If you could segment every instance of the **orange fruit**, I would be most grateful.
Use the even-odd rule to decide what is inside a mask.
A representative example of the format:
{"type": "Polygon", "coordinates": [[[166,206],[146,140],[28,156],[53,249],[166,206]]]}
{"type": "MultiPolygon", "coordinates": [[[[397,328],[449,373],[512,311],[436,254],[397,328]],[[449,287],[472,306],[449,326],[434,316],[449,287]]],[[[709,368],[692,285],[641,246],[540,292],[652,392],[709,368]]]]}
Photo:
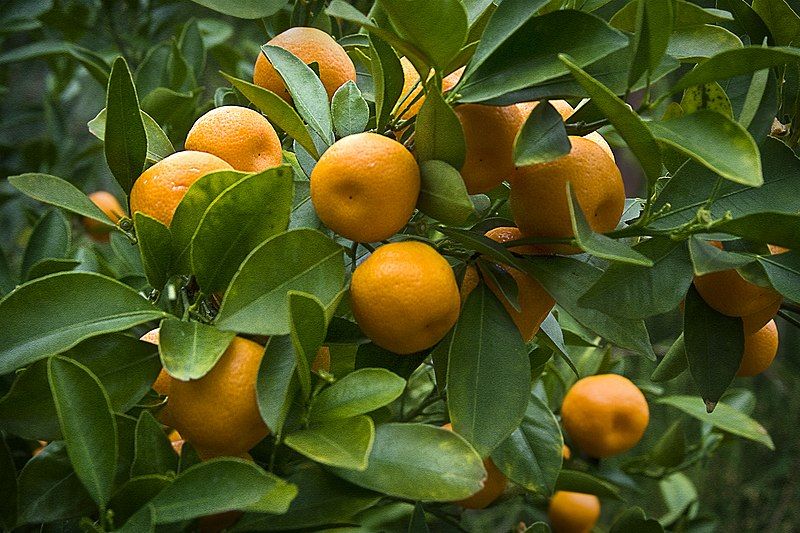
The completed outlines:
{"type": "MultiPolygon", "coordinates": [[[[110,220],[116,224],[125,214],[125,212],[116,197],[112,194],[106,191],[96,191],[87,196],[110,220]]],[[[90,218],[83,217],[82,220],[84,226],[92,239],[102,242],[108,242],[110,227],[90,218]]]]}
{"type": "Polygon", "coordinates": [[[256,343],[241,337],[235,337],[214,367],[200,379],[188,381],[173,379],[170,385],[168,404],[170,424],[188,441],[192,443],[203,458],[222,456],[241,456],[270,433],[259,413],[256,395],[256,381],[259,367],[265,349],[256,343]]]}
{"type": "Polygon", "coordinates": [[[777,327],[774,320],[770,320],[767,324],[757,331],[753,333],[745,335],[744,344],[744,352],[737,375],[747,377],[759,374],[767,369],[772,363],[777,354],[779,338],[777,327]]]}
{"type": "Polygon", "coordinates": [[[567,460],[571,459],[571,449],[565,444],[563,445],[562,446],[562,455],[563,459],[567,460]]]}
{"type": "MultiPolygon", "coordinates": [[[[490,457],[486,457],[483,461],[484,466],[487,473],[483,486],[479,491],[467,498],[453,503],[467,509],[483,509],[495,501],[505,491],[508,481],[506,477],[497,467],[490,457]]],[[[453,431],[451,423],[448,423],[441,427],[450,431],[453,431]]]]}
{"type": "MultiPolygon", "coordinates": [[[[291,52],[307,65],[316,62],[319,66],[319,76],[330,100],[336,90],[348,81],[356,82],[356,72],[354,64],[345,51],[330,35],[316,28],[304,27],[293,27],[274,37],[267,44],[277,46],[291,52]]],[[[262,51],[256,60],[253,77],[254,83],[279,95],[286,101],[291,103],[292,99],[280,75],[267,59],[262,51]]]]}
{"type": "MultiPolygon", "coordinates": [[[[530,341],[538,331],[541,324],[555,304],[554,300],[534,278],[517,269],[501,265],[499,266],[511,275],[517,286],[517,300],[520,308],[518,312],[505,297],[495,283],[490,279],[486,279],[487,285],[501,302],[511,317],[526,342],[530,341]]],[[[513,241],[522,238],[518,228],[512,227],[499,227],[486,232],[486,236],[500,243],[513,241]]],[[[467,295],[477,284],[477,276],[474,267],[469,267],[462,285],[462,299],[465,300],[467,295]]],[[[512,250],[520,252],[528,247],[516,247],[512,250]]]]}
{"type": "Polygon", "coordinates": [[[503,180],[510,179],[514,172],[513,147],[515,138],[526,117],[516,104],[502,107],[476,104],[466,104],[454,107],[454,111],[462,126],[466,145],[466,158],[460,171],[470,195],[489,191],[499,185],[503,180]]]}
{"type": "MultiPolygon", "coordinates": [[[[171,377],[164,368],[162,368],[152,386],[153,390],[161,396],[168,396],[170,383],[172,378],[171,377]]],[[[141,340],[158,346],[160,337],[158,327],[142,335],[139,340],[141,340]]]]}
{"type": "Polygon", "coordinates": [[[417,241],[406,241],[382,245],[356,268],[352,278],[350,290],[353,313],[363,332],[378,346],[399,354],[409,354],[431,347],[444,337],[457,321],[460,308],[459,290],[452,270],[446,259],[430,246],[417,241]]]}
{"type": "MultiPolygon", "coordinates": [[[[774,289],[753,284],[746,280],[734,269],[730,269],[694,277],[694,284],[704,301],[715,310],[727,316],[750,317],[745,321],[749,331],[755,331],[768,322],[775,314],[782,301],[782,296],[774,289]]],[[[722,249],[722,244],[717,241],[709,241],[713,246],[722,249]]]]}
{"type": "Polygon", "coordinates": [[[169,226],[176,209],[189,187],[202,176],[215,171],[232,169],[231,165],[218,157],[209,153],[194,151],[180,151],[172,154],[147,169],[134,183],[130,196],[131,213],[141,212],[169,226]]]}
{"type": "Polygon", "coordinates": [[[359,242],[375,242],[387,239],[403,228],[413,214],[420,188],[420,172],[416,161],[411,153],[400,143],[387,137],[368,132],[347,136],[334,143],[321,157],[312,171],[310,189],[312,202],[319,218],[330,229],[348,239],[359,242]]]}
{"type": "MultiPolygon", "coordinates": [[[[399,101],[398,111],[403,111],[400,117],[404,121],[412,118],[417,115],[425,99],[424,95],[418,97],[422,89],[422,84],[418,73],[411,62],[404,56],[400,60],[403,71],[404,79],[403,87],[399,101]]],[[[442,93],[446,92],[453,88],[458,82],[464,70],[464,66],[442,79],[442,93]]]]}
{"type": "Polygon", "coordinates": [[[244,172],[259,172],[280,165],[282,161],[282,150],[280,140],[269,120],[258,112],[245,107],[235,106],[222,106],[207,112],[196,121],[188,133],[185,144],[186,149],[213,154],[230,164],[234,169],[244,172]]]}
{"type": "Polygon", "coordinates": [[[602,374],[583,378],[577,381],[567,393],[562,403],[561,414],[564,427],[576,445],[592,457],[602,458],[620,454],[630,449],[638,443],[644,433],[649,421],[649,410],[647,402],[641,391],[627,378],[614,374],[602,374]]]}
{"type": "Polygon", "coordinates": [[[599,500],[595,495],[565,491],[557,491],[549,501],[548,516],[553,533],[589,533],[593,528],[599,518],[601,509],[599,500]]]}
{"type": "MultiPolygon", "coordinates": [[[[616,165],[598,144],[584,138],[571,136],[572,149],[569,154],[552,161],[518,168],[511,183],[510,206],[515,222],[525,237],[556,238],[569,238],[574,237],[567,199],[566,184],[570,182],[579,204],[591,228],[598,233],[604,233],[615,229],[623,212],[625,203],[625,191],[621,174],[616,165]]],[[[534,247],[539,253],[577,253],[577,248],[563,244],[539,244],[534,247]]]]}

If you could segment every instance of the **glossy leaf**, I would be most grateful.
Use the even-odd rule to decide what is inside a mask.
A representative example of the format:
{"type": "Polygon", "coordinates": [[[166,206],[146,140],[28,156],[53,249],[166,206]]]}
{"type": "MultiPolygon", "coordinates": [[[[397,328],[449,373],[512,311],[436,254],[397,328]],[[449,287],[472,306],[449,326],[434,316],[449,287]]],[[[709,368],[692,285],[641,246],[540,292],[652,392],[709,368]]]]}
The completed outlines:
{"type": "Polygon", "coordinates": [[[379,368],[362,368],[348,374],[332,385],[324,389],[311,400],[309,417],[313,421],[320,421],[341,419],[369,413],[392,402],[402,394],[406,385],[406,381],[388,370],[379,368]]]}
{"type": "Polygon", "coordinates": [[[21,268],[22,272],[28,273],[34,264],[45,259],[57,259],[64,258],[69,250],[71,239],[71,228],[69,223],[58,210],[50,210],[38,220],[34,227],[23,255],[21,268]]]}
{"type": "Polygon", "coordinates": [[[354,134],[363,132],[366,128],[369,120],[369,108],[367,104],[356,84],[350,80],[340,87],[333,96],[331,104],[331,111],[334,130],[338,137],[343,137],[354,134]]]}
{"type": "Polygon", "coordinates": [[[418,209],[427,215],[446,224],[459,225],[465,223],[469,216],[475,213],[475,209],[467,191],[463,178],[457,170],[444,161],[428,160],[420,163],[421,188],[417,204],[418,209]]]}
{"type": "Polygon", "coordinates": [[[298,380],[304,397],[308,398],[311,393],[311,376],[310,369],[320,347],[325,339],[327,324],[325,309],[321,301],[313,295],[301,292],[289,291],[288,295],[290,319],[290,336],[292,340],[296,362],[298,380]]]}
{"type": "Polygon", "coordinates": [[[170,230],[164,224],[152,217],[141,212],[136,212],[134,216],[134,222],[142,264],[149,283],[152,287],[160,290],[166,283],[173,269],[172,243],[170,230]]]}
{"type": "Polygon", "coordinates": [[[800,255],[796,252],[788,253],[770,256],[762,256],[758,259],[768,278],[771,285],[779,292],[787,298],[793,301],[800,301],[800,255]]]}
{"type": "Polygon", "coordinates": [[[570,470],[562,469],[558,477],[556,484],[556,490],[560,490],[593,494],[601,498],[621,499],[618,488],[612,484],[604,480],[587,473],[575,470],[570,470]]]}
{"type": "Polygon", "coordinates": [[[699,276],[704,274],[743,267],[754,262],[756,260],[753,256],[729,251],[721,250],[694,235],[689,241],[689,247],[693,268],[694,274],[699,276]]]}
{"type": "Polygon", "coordinates": [[[173,449],[169,439],[162,429],[160,425],[149,411],[143,410],[139,417],[136,427],[135,446],[135,454],[131,469],[131,477],[151,474],[164,474],[178,471],[178,456],[173,449]]]}
{"type": "Polygon", "coordinates": [[[452,108],[445,101],[435,84],[429,84],[427,90],[425,99],[416,118],[415,133],[415,152],[419,161],[437,160],[446,162],[455,168],[460,169],[464,163],[466,151],[466,144],[461,123],[452,108]]]}
{"type": "Polygon", "coordinates": [[[376,35],[370,35],[370,48],[369,53],[371,61],[372,75],[375,87],[375,107],[376,126],[379,131],[387,125],[391,113],[403,90],[404,76],[401,63],[392,47],[376,35]]]}
{"type": "Polygon", "coordinates": [[[550,103],[545,101],[535,107],[516,136],[514,143],[514,161],[516,166],[524,166],[548,162],[570,153],[571,146],[562,117],[550,103]]]}
{"type": "Polygon", "coordinates": [[[125,192],[129,193],[133,184],[143,170],[147,155],[147,137],[139,106],[139,101],[128,65],[122,57],[118,57],[112,67],[107,89],[105,138],[104,147],[106,160],[112,173],[125,192]]]}
{"type": "Polygon", "coordinates": [[[52,175],[32,173],[8,177],[8,182],[18,190],[34,199],[44,203],[57,206],[72,212],[105,224],[110,227],[114,225],[110,220],[84,193],[67,181],[52,175]]]}
{"type": "Polygon", "coordinates": [[[733,219],[719,224],[715,229],[720,232],[738,236],[753,241],[766,242],[792,249],[800,249],[800,215],[774,212],[762,212],[733,219]]]}
{"type": "MultiPolygon", "coordinates": [[[[790,4],[784,0],[753,0],[752,4],[752,8],[761,18],[769,30],[774,40],[774,44],[780,46],[797,46],[800,36],[800,17],[790,4]]],[[[796,3],[793,7],[797,7],[796,3]]]]}
{"type": "MultiPolygon", "coordinates": [[[[147,161],[154,163],[159,161],[171,154],[175,152],[174,147],[164,131],[152,117],[143,111],[140,111],[142,120],[146,135],[147,143],[147,161]]],[[[105,137],[107,114],[106,109],[102,109],[98,115],[87,124],[89,131],[96,137],[104,142],[105,137]]]]}
{"type": "Polygon", "coordinates": [[[233,332],[222,331],[214,327],[193,321],[183,321],[174,317],[168,317],[161,322],[159,331],[160,335],[159,350],[162,363],[164,367],[172,377],[183,381],[187,381],[201,378],[211,370],[223,354],[235,336],[233,332]]]}
{"type": "Polygon", "coordinates": [[[724,28],[714,25],[697,25],[676,29],[671,36],[667,52],[671,56],[683,62],[698,62],[728,50],[738,49],[742,48],[742,42],[736,35],[724,28]]]}
{"type": "Polygon", "coordinates": [[[672,31],[674,14],[672,0],[637,0],[636,32],[633,37],[632,47],[635,51],[628,79],[628,87],[632,86],[646,73],[650,74],[655,71],[667,49],[672,31]]]}
{"type": "Polygon", "coordinates": [[[98,274],[86,272],[64,272],[40,278],[22,285],[0,301],[0,328],[4,333],[0,340],[0,375],[5,374],[43,358],[67,350],[85,339],[105,333],[124,330],[136,325],[160,318],[165,314],[153,306],[132,289],[115,280],[98,274]]]}
{"type": "Polygon", "coordinates": [[[362,471],[367,468],[369,455],[374,441],[375,431],[373,420],[366,416],[351,417],[313,424],[307,428],[289,433],[284,440],[286,445],[301,454],[321,464],[348,469],[362,471]]]}
{"type": "Polygon", "coordinates": [[[257,398],[260,413],[263,420],[273,433],[280,434],[282,430],[287,415],[299,387],[295,371],[297,364],[294,345],[289,335],[270,336],[265,349],[265,354],[262,359],[256,384],[257,398]]]}
{"type": "Polygon", "coordinates": [[[286,4],[281,0],[191,0],[196,3],[219,12],[226,15],[246,19],[256,19],[268,17],[278,12],[286,4]]]}

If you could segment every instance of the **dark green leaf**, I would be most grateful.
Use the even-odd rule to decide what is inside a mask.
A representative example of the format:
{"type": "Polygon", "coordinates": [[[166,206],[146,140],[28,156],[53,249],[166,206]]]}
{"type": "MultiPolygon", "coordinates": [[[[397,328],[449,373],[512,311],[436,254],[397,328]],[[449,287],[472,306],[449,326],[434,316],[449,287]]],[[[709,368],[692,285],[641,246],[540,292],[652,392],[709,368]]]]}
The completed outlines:
{"type": "Polygon", "coordinates": [[[444,161],[457,169],[461,168],[465,160],[466,146],[464,135],[461,123],[452,108],[445,101],[436,84],[430,83],[426,90],[426,97],[416,118],[415,133],[415,152],[419,161],[436,160],[444,161]]]}
{"type": "Polygon", "coordinates": [[[743,267],[754,262],[756,258],[752,256],[739,253],[721,250],[710,244],[705,241],[700,240],[697,236],[692,236],[689,241],[689,247],[693,268],[694,274],[699,276],[704,274],[743,267]]]}
{"type": "Polygon", "coordinates": [[[273,433],[281,434],[285,420],[298,388],[298,384],[295,374],[297,362],[294,345],[289,335],[270,336],[265,349],[265,353],[260,366],[256,386],[259,411],[264,421],[273,433]]]}
{"type": "Polygon", "coordinates": [[[130,471],[131,477],[152,474],[166,474],[178,471],[178,456],[173,449],[169,439],[162,429],[160,425],[149,411],[143,410],[140,415],[136,426],[135,447],[135,455],[130,471]]]}
{"type": "Polygon", "coordinates": [[[375,35],[370,35],[370,48],[371,70],[375,88],[375,105],[376,127],[380,132],[387,124],[393,109],[402,92],[404,83],[404,75],[401,63],[392,47],[375,35]]]}
{"type": "Polygon", "coordinates": [[[197,19],[191,19],[183,28],[180,35],[178,43],[181,53],[184,57],[192,70],[194,77],[197,78],[201,76],[205,68],[206,56],[206,49],[197,19]]]}
{"type": "Polygon", "coordinates": [[[74,44],[61,41],[37,41],[21,46],[0,54],[0,65],[42,57],[65,55],[74,59],[80,63],[95,80],[105,87],[108,82],[109,68],[104,58],[99,54],[93,51],[74,44]]]}
{"type": "Polygon", "coordinates": [[[128,65],[122,57],[118,57],[112,67],[107,90],[105,141],[104,145],[106,160],[112,173],[124,191],[129,193],[133,184],[143,170],[147,155],[147,137],[139,106],[139,102],[128,65]]]}
{"type": "Polygon", "coordinates": [[[287,3],[283,0],[191,0],[196,3],[219,12],[226,15],[246,19],[258,19],[272,16],[280,10],[287,3]]]}
{"type": "Polygon", "coordinates": [[[290,334],[294,348],[298,380],[305,399],[309,397],[311,392],[311,378],[310,369],[320,347],[325,339],[327,324],[325,308],[321,301],[313,295],[295,291],[288,291],[288,297],[290,320],[290,334]]]}
{"type": "Polygon", "coordinates": [[[633,37],[632,47],[635,51],[628,79],[628,86],[632,87],[645,73],[653,73],[660,63],[669,43],[673,25],[673,0],[637,0],[636,30],[633,37]]]}
{"type": "Polygon", "coordinates": [[[114,225],[106,215],[82,192],[69,182],[58,177],[45,174],[28,173],[16,176],[12,176],[8,178],[10,184],[28,196],[44,203],[53,205],[92,219],[110,226],[114,225]]]}
{"type": "Polygon", "coordinates": [[[26,275],[34,264],[45,259],[60,259],[65,257],[69,250],[71,239],[71,229],[69,223],[59,210],[50,210],[37,222],[33,229],[23,256],[21,269],[26,275]]]}
{"type": "Polygon", "coordinates": [[[639,533],[663,533],[664,529],[657,520],[650,518],[646,518],[643,510],[639,507],[633,507],[626,510],[612,525],[609,533],[624,533],[632,531],[639,533]]]}
{"type": "Polygon", "coordinates": [[[114,512],[115,524],[124,524],[126,528],[132,528],[136,524],[128,519],[136,514],[139,509],[143,507],[158,493],[171,483],[172,479],[168,476],[151,474],[131,478],[115,492],[108,507],[114,512]]]}
{"type": "Polygon", "coordinates": [[[333,125],[335,132],[338,137],[343,137],[354,134],[363,132],[366,128],[369,120],[369,108],[367,102],[362,96],[361,92],[353,81],[349,80],[336,91],[332,99],[331,106],[331,110],[333,125]]]}
{"type": "Polygon", "coordinates": [[[517,166],[524,166],[548,162],[556,159],[569,153],[571,149],[571,144],[568,138],[563,119],[558,112],[549,102],[545,101],[535,107],[516,136],[514,143],[514,161],[517,166]]]}
{"type": "Polygon", "coordinates": [[[162,363],[171,376],[180,380],[187,381],[200,378],[207,374],[214,366],[228,347],[235,336],[233,332],[222,331],[214,327],[193,321],[185,322],[173,317],[168,317],[161,322],[159,347],[162,363]]]}
{"type": "Polygon", "coordinates": [[[159,290],[164,287],[172,270],[172,245],[170,229],[154,218],[141,212],[136,212],[134,216],[134,222],[142,264],[150,286],[159,290]]]}
{"type": "MultiPolygon", "coordinates": [[[[797,46],[800,35],[800,17],[790,5],[784,0],[753,0],[752,4],[752,8],[760,17],[766,25],[774,39],[774,44],[780,46],[797,46]]],[[[752,44],[761,44],[761,42],[755,42],[752,44]]]]}
{"type": "MultiPolygon", "coordinates": [[[[730,14],[718,9],[708,9],[685,0],[672,0],[674,16],[674,28],[682,28],[706,24],[713,24],[724,25],[729,23],[734,19],[730,14]]],[[[633,0],[620,9],[610,20],[611,26],[633,34],[636,30],[638,7],[638,0],[633,0]]]]}
{"type": "Polygon", "coordinates": [[[392,402],[403,393],[406,383],[404,379],[385,369],[377,368],[363,368],[354,371],[324,390],[312,399],[309,415],[312,421],[334,420],[369,413],[392,402]]]}
{"type": "Polygon", "coordinates": [[[750,38],[750,42],[756,44],[762,44],[766,41],[771,45],[775,44],[765,23],[749,4],[743,0],[720,0],[718,3],[719,7],[728,11],[732,14],[735,20],[745,31],[750,38]]]}
{"type": "Polygon", "coordinates": [[[677,29],[673,32],[667,50],[667,54],[683,62],[697,62],[728,50],[742,48],[742,42],[737,36],[724,28],[713,25],[698,25],[677,29]]]}
{"type": "Polygon", "coordinates": [[[81,261],[70,259],[43,259],[33,264],[25,277],[25,281],[29,281],[34,279],[61,272],[71,271],[81,264],[81,261]]]}
{"type": "MultiPolygon", "coordinates": [[[[155,163],[175,152],[175,149],[166,134],[152,117],[143,111],[140,111],[147,139],[147,161],[155,163]]],[[[89,131],[96,137],[101,140],[105,140],[106,122],[107,112],[104,108],[98,115],[87,124],[89,131]]]]}
{"type": "Polygon", "coordinates": [[[764,270],[768,278],[771,285],[779,292],[787,298],[796,302],[800,302],[800,255],[795,251],[793,252],[770,256],[759,256],[759,263],[764,270]]]}
{"type": "Polygon", "coordinates": [[[14,528],[17,522],[17,495],[18,491],[17,480],[17,474],[11,452],[4,438],[0,434],[0,524],[2,524],[3,528],[9,531],[14,528]]]}
{"type": "Polygon", "coordinates": [[[587,473],[574,470],[568,470],[562,469],[558,477],[556,484],[556,490],[560,490],[593,494],[601,498],[621,499],[618,488],[610,483],[587,473]]]}
{"type": "Polygon", "coordinates": [[[420,162],[421,189],[417,204],[418,209],[427,215],[446,224],[459,225],[465,223],[469,216],[475,213],[475,208],[469,197],[463,178],[457,170],[443,161],[429,160],[420,162]]]}
{"type": "Polygon", "coordinates": [[[413,514],[409,523],[408,533],[429,533],[430,531],[427,524],[424,507],[418,501],[415,505],[413,514]]]}
{"type": "Polygon", "coordinates": [[[375,431],[373,420],[366,416],[357,416],[350,418],[346,418],[312,424],[308,428],[289,433],[284,440],[286,445],[301,454],[321,464],[329,466],[362,471],[367,468],[369,455],[374,441],[375,431]]]}
{"type": "Polygon", "coordinates": [[[800,215],[783,213],[764,212],[747,215],[727,221],[715,226],[715,231],[735,235],[748,240],[773,244],[792,249],[800,249],[800,215]]]}
{"type": "Polygon", "coordinates": [[[656,382],[670,381],[685,371],[688,367],[688,363],[684,340],[684,333],[681,333],[654,370],[650,377],[651,381],[656,382]]]}

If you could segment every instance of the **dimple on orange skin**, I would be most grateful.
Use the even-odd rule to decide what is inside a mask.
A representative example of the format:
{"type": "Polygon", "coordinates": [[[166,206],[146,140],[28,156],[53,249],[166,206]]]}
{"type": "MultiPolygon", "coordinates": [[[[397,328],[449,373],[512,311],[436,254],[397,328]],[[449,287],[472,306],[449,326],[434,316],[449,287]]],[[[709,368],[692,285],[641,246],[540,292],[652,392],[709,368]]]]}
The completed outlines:
{"type": "MultiPolygon", "coordinates": [[[[349,81],[356,82],[356,72],[354,64],[345,51],[330,35],[316,28],[302,27],[293,27],[283,32],[270,40],[267,44],[280,47],[292,53],[305,63],[309,64],[315,62],[319,65],[319,75],[330,100],[339,87],[349,81]]],[[[265,88],[277,94],[286,101],[292,103],[292,98],[280,75],[267,59],[262,51],[255,62],[253,79],[255,84],[265,88]]]]}
{"type": "MultiPolygon", "coordinates": [[[[125,214],[124,210],[115,196],[107,191],[97,191],[88,195],[89,199],[113,222],[116,224],[125,214]]],[[[83,217],[82,222],[87,231],[92,238],[100,242],[108,242],[110,228],[106,225],[93,219],[87,217],[83,217]]]]}
{"type": "Polygon", "coordinates": [[[334,232],[356,242],[377,242],[393,236],[406,225],[414,211],[420,189],[420,174],[418,165],[412,154],[401,144],[396,141],[374,133],[361,133],[342,138],[331,146],[321,157],[312,171],[310,190],[312,203],[321,221],[334,232]]]}
{"type": "Polygon", "coordinates": [[[649,410],[647,402],[641,391],[627,378],[614,374],[604,374],[583,378],[577,381],[567,393],[561,406],[561,415],[564,428],[576,445],[592,457],[599,458],[614,456],[629,450],[639,442],[647,427],[649,420],[649,410]]]}
{"type": "MultiPolygon", "coordinates": [[[[465,499],[454,502],[457,505],[466,509],[483,509],[490,505],[502,495],[506,488],[508,483],[507,477],[499,470],[491,458],[488,457],[483,460],[484,467],[487,473],[483,486],[478,492],[465,499]]],[[[441,427],[450,431],[453,431],[451,422],[441,427]]]]}
{"type": "Polygon", "coordinates": [[[180,151],[172,154],[147,169],[135,182],[130,195],[130,205],[132,213],[141,212],[154,218],[169,227],[176,209],[189,187],[202,176],[215,171],[232,169],[231,165],[218,157],[209,153],[194,151],[180,151]]]}
{"type": "Polygon", "coordinates": [[[763,372],[770,367],[777,354],[779,339],[778,331],[774,320],[770,320],[767,324],[753,333],[745,335],[743,356],[739,368],[737,372],[737,376],[744,377],[749,377],[757,375],[763,372]]]}
{"type": "Polygon", "coordinates": [[[185,144],[186,149],[213,154],[230,164],[235,170],[246,172],[259,172],[280,165],[282,161],[282,150],[280,140],[270,122],[258,112],[241,106],[222,106],[206,113],[197,120],[188,133],[185,144]]]}
{"type": "Polygon", "coordinates": [[[513,146],[517,133],[524,122],[525,116],[516,104],[501,107],[476,104],[466,104],[454,107],[454,111],[462,126],[466,145],[466,153],[465,162],[460,170],[469,194],[486,193],[504,181],[511,178],[514,172],[513,146]]]}
{"type": "Polygon", "coordinates": [[[262,419],[258,409],[255,384],[264,348],[258,344],[240,337],[235,337],[215,366],[204,376],[198,380],[184,381],[173,379],[170,385],[168,404],[170,422],[188,442],[192,443],[204,459],[219,456],[242,456],[251,448],[270,433],[262,419]]]}
{"type": "Polygon", "coordinates": [[[601,507],[599,499],[595,495],[566,491],[557,491],[550,500],[548,510],[548,517],[553,533],[590,533],[600,516],[601,507]]]}
{"type": "MultiPolygon", "coordinates": [[[[515,222],[525,237],[552,238],[568,239],[574,237],[567,199],[566,184],[570,182],[579,204],[590,226],[595,232],[604,233],[615,229],[623,213],[625,202],[624,184],[619,170],[603,149],[594,142],[581,137],[570,136],[572,147],[570,154],[549,162],[517,168],[512,181],[509,202],[515,222]]],[[[578,248],[563,244],[538,244],[533,246],[538,253],[557,253],[570,254],[579,252],[578,248]]]]}
{"type": "Polygon", "coordinates": [[[356,269],[352,278],[350,290],[353,313],[361,329],[376,345],[398,354],[410,354],[431,347],[444,337],[457,321],[460,309],[459,291],[452,269],[448,263],[436,250],[425,244],[413,240],[382,245],[356,269]]]}

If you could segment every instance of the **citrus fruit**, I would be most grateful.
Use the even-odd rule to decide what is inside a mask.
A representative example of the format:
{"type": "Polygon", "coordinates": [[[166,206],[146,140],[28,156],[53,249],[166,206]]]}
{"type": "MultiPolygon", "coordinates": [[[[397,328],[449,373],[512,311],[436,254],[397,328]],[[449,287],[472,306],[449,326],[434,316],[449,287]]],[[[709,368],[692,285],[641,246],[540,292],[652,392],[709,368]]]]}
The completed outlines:
{"type": "MultiPolygon", "coordinates": [[[[163,367],[152,386],[153,390],[161,396],[168,396],[170,383],[172,378],[163,367]]],[[[148,331],[139,339],[150,344],[158,345],[160,337],[158,328],[148,331]]]]}
{"type": "MultiPolygon", "coordinates": [[[[282,48],[292,53],[306,64],[317,63],[319,67],[319,76],[330,100],[339,87],[349,81],[356,82],[356,72],[354,64],[345,51],[330,35],[316,28],[304,27],[293,27],[281,33],[270,40],[267,44],[282,48]]],[[[255,84],[265,88],[277,94],[290,103],[292,99],[281,76],[262,52],[258,57],[255,64],[253,78],[255,84]]]]}
{"type": "Polygon", "coordinates": [[[737,375],[747,377],[759,374],[767,369],[772,363],[777,353],[779,340],[777,327],[774,320],[770,320],[767,324],[757,331],[753,333],[745,335],[744,342],[744,352],[737,375]]]}
{"type": "MultiPolygon", "coordinates": [[[[509,201],[514,221],[525,237],[555,238],[572,238],[573,234],[565,184],[570,183],[580,206],[591,228],[598,233],[610,232],[617,226],[625,206],[625,192],[621,174],[616,165],[598,144],[584,138],[570,136],[572,147],[570,153],[553,161],[518,168],[512,181],[509,201]]],[[[577,249],[569,245],[559,244],[537,244],[534,248],[541,253],[577,253],[577,249]]]]}
{"type": "Polygon", "coordinates": [[[589,533],[599,519],[601,507],[599,499],[594,495],[565,491],[556,491],[549,503],[548,516],[553,533],[589,533]]]}
{"type": "Polygon", "coordinates": [[[310,189],[312,202],[319,218],[330,229],[348,239],[359,242],[375,242],[387,239],[404,227],[413,213],[420,190],[420,170],[412,154],[399,142],[374,133],[360,133],[345,137],[336,142],[323,154],[312,171],[310,189]]]}
{"type": "Polygon", "coordinates": [[[130,205],[132,214],[140,212],[154,218],[169,227],[175,210],[188,189],[195,181],[204,175],[215,171],[232,169],[231,165],[218,157],[209,153],[194,151],[180,151],[172,154],[150,167],[135,181],[130,196],[130,205]]]}
{"type": "MultiPolygon", "coordinates": [[[[125,213],[117,198],[112,194],[106,191],[97,191],[88,195],[89,199],[113,222],[116,224],[125,213]]],[[[96,240],[102,242],[108,242],[110,227],[96,220],[87,217],[83,217],[82,221],[85,228],[91,237],[96,240]]]]}
{"type": "Polygon", "coordinates": [[[603,458],[623,453],[637,444],[643,435],[649,421],[649,410],[647,402],[641,391],[627,378],[614,374],[602,374],[583,378],[577,381],[566,394],[561,407],[561,416],[565,429],[576,445],[592,457],[603,458]]]}
{"type": "Polygon", "coordinates": [[[203,459],[218,456],[241,456],[270,433],[259,413],[256,395],[256,382],[259,366],[265,349],[255,342],[236,336],[213,368],[200,379],[188,381],[173,379],[170,385],[168,404],[170,424],[189,442],[193,444],[203,459]]]}
{"type": "MultiPolygon", "coordinates": [[[[694,285],[705,302],[711,307],[724,315],[742,317],[748,316],[749,330],[756,330],[768,322],[775,313],[782,300],[782,296],[772,288],[759,286],[746,280],[734,269],[710,273],[700,276],[695,276],[694,285]]],[[[709,241],[710,244],[722,250],[722,244],[718,241],[709,241]]]]}
{"type": "Polygon", "coordinates": [[[282,161],[282,152],[281,143],[271,123],[260,113],[248,108],[237,106],[222,106],[207,112],[196,121],[188,133],[185,144],[186,149],[213,154],[230,164],[235,170],[246,172],[259,172],[280,165],[282,161]]]}
{"type": "Polygon", "coordinates": [[[504,107],[475,104],[467,104],[454,107],[454,111],[462,126],[466,145],[466,156],[460,172],[470,195],[489,191],[499,185],[503,180],[510,179],[514,172],[513,147],[515,138],[525,118],[521,110],[514,104],[504,107]]]}
{"type": "MultiPolygon", "coordinates": [[[[495,501],[504,491],[507,485],[507,478],[497,467],[490,457],[486,457],[483,462],[487,475],[484,481],[483,486],[479,491],[465,499],[454,502],[455,504],[467,509],[483,509],[495,501]]],[[[451,423],[448,423],[441,427],[450,431],[453,431],[451,423]]]]}
{"type": "Polygon", "coordinates": [[[363,332],[378,346],[399,354],[409,354],[431,347],[444,337],[457,320],[460,308],[459,292],[453,272],[446,259],[431,247],[420,242],[407,241],[382,245],[356,268],[352,278],[350,291],[353,313],[363,332]]]}
{"type": "Polygon", "coordinates": [[[562,446],[562,456],[564,460],[567,460],[571,459],[571,449],[565,444],[563,445],[562,446]]]}
{"type": "MultiPolygon", "coordinates": [[[[400,61],[403,70],[404,80],[403,87],[398,104],[398,110],[403,112],[399,117],[403,120],[407,120],[412,118],[417,115],[425,99],[424,95],[418,96],[422,90],[419,74],[416,70],[413,65],[406,57],[402,57],[400,61]]],[[[446,92],[453,88],[458,82],[464,70],[463,66],[442,79],[442,93],[446,92]]]]}

